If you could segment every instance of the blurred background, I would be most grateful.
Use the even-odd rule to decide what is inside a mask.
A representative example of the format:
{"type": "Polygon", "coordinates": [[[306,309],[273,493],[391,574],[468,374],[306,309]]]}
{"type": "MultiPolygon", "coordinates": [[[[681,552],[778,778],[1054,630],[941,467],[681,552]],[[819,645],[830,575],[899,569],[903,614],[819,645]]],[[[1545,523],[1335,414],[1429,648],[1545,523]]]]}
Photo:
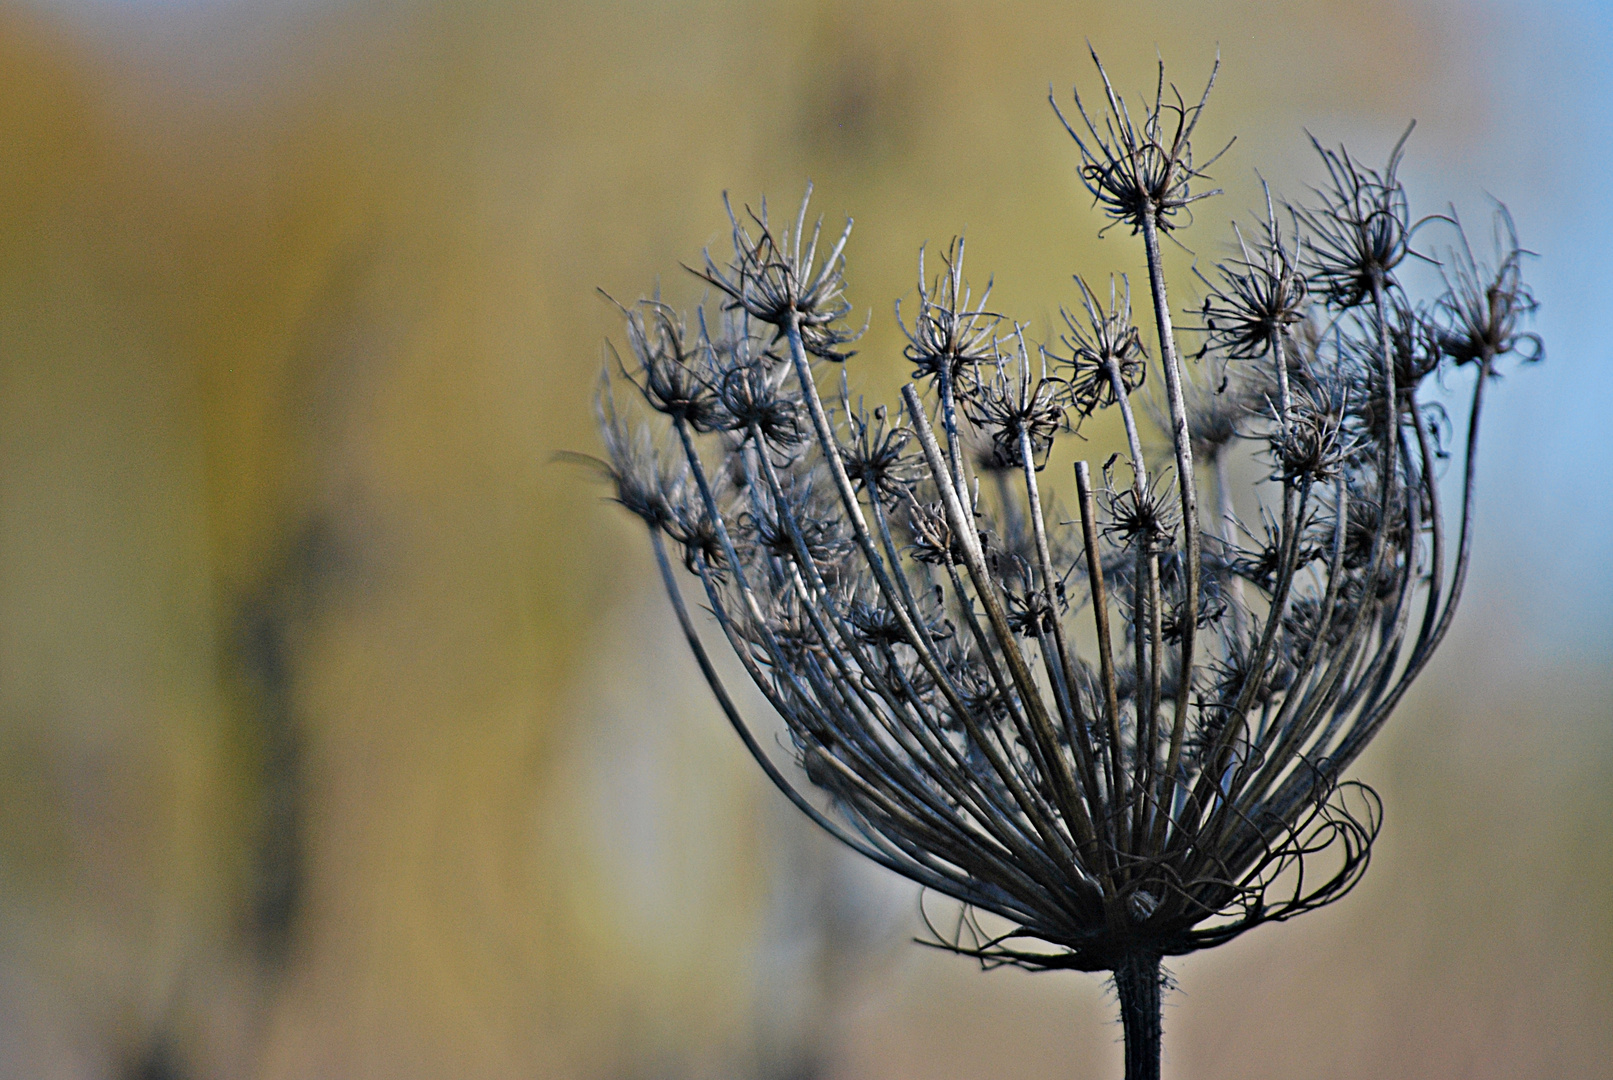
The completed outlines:
{"type": "MultiPolygon", "coordinates": [[[[1490,194],[1510,203],[1531,262],[1548,362],[1505,376],[1484,423],[1477,560],[1456,633],[1357,772],[1384,793],[1388,824],[1366,884],[1338,906],[1175,963],[1165,1064],[1170,1077],[1613,1077],[1613,354],[1602,315],[1613,280],[1613,16],[1595,0],[1269,0],[1249,3],[641,0],[569,4],[346,0],[8,0],[0,5],[0,1076],[96,1080],[553,1077],[557,1080],[1114,1077],[1121,1069],[1112,998],[1094,976],[996,971],[917,947],[918,890],[836,850],[769,789],[713,706],[659,596],[643,535],[560,450],[595,451],[590,394],[616,316],[597,294],[699,296],[680,265],[724,238],[720,191],[792,205],[809,176],[831,221],[852,213],[851,299],[873,317],[853,381],[887,401],[903,372],[890,302],[912,292],[916,250],[967,230],[974,277],[996,273],[995,302],[1045,336],[1075,273],[1140,272],[1140,251],[1117,229],[1104,241],[1045,95],[1095,85],[1083,42],[1092,39],[1123,89],[1151,85],[1156,48],[1186,92],[1197,93],[1218,47],[1224,65],[1200,145],[1238,136],[1185,243],[1207,261],[1257,204],[1256,171],[1293,196],[1317,177],[1305,131],[1378,162],[1414,116],[1406,177],[1420,214],[1455,205],[1483,237],[1490,194]]],[[[1188,253],[1176,251],[1178,307],[1192,304],[1188,253]]]]}

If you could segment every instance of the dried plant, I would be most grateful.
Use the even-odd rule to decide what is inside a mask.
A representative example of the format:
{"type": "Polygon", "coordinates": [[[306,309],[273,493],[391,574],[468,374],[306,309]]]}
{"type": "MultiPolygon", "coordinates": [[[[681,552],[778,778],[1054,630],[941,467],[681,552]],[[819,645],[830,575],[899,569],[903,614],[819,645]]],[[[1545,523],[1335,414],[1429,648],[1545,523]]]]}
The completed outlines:
{"type": "Polygon", "coordinates": [[[1129,284],[1102,303],[1081,279],[1059,343],[1035,348],[1018,325],[970,298],[958,241],[933,282],[923,276],[906,334],[914,381],[903,387],[901,417],[820,388],[825,368],[848,356],[842,235],[822,257],[805,198],[791,226],[731,210],[733,254],[696,271],[722,298],[687,321],[655,299],[626,308],[628,355],[616,364],[657,420],[635,429],[617,413],[607,376],[599,407],[617,499],[645,523],[681,628],[723,711],[775,786],[816,823],[868,858],[964,905],[962,917],[934,942],[987,963],[1113,972],[1125,1034],[1127,1078],[1158,1077],[1163,957],[1183,955],[1335,901],[1361,879],[1382,819],[1374,792],[1341,776],[1383,724],[1449,628],[1470,560],[1474,458],[1483,399],[1503,356],[1540,359],[1540,341],[1519,328],[1533,309],[1510,219],[1499,209],[1495,267],[1476,259],[1451,213],[1434,224],[1453,231],[1442,299],[1414,305],[1396,274],[1418,230],[1397,175],[1404,137],[1381,172],[1318,145],[1328,179],[1307,204],[1266,207],[1266,219],[1206,281],[1197,379],[1182,361],[1158,240],[1208,194],[1190,142],[1210,89],[1191,107],[1163,79],[1135,121],[1099,66],[1105,108],[1096,119],[1077,97],[1079,173],[1103,215],[1143,237],[1158,354],[1150,358],[1131,319],[1129,284]],[[668,541],[694,578],[726,644],[785,725],[793,762],[776,762],[723,685],[669,556],[668,541]],[[1127,442],[1095,482],[1086,461],[1075,463],[1075,522],[1049,512],[1043,472],[1061,438],[1100,409],[1119,410],[1127,442]],[[1438,477],[1443,454],[1428,377],[1473,368],[1454,550],[1438,477]],[[1134,404],[1151,363],[1162,378],[1156,421],[1170,442],[1165,464],[1150,464],[1134,404]],[[1266,479],[1236,498],[1225,463],[1238,455],[1258,461],[1266,479]],[[1212,482],[1216,509],[1207,523],[1197,493],[1212,482]],[[1237,503],[1258,509],[1258,525],[1239,521],[1237,503]]]}

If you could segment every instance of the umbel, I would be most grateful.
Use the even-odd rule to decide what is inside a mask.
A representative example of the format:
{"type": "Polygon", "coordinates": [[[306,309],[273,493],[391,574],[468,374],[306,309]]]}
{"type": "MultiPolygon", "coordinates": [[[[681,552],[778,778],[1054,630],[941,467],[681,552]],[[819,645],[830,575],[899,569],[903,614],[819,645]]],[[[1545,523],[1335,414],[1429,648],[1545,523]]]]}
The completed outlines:
{"type": "Polygon", "coordinates": [[[646,524],[670,602],[720,708],[774,785],[819,826],[870,859],[964,905],[955,929],[936,942],[985,963],[1112,972],[1122,1017],[1127,1080],[1159,1076],[1162,962],[1338,900],[1362,878],[1382,817],[1375,793],[1341,777],[1387,719],[1449,629],[1469,566],[1479,416],[1501,360],[1543,357],[1510,217],[1497,206],[1492,255],[1476,257],[1454,214],[1414,220],[1399,175],[1404,135],[1379,169],[1316,143],[1323,181],[1301,202],[1266,201],[1264,219],[1231,235],[1232,256],[1194,283],[1202,301],[1189,314],[1173,308],[1160,248],[1212,191],[1192,141],[1215,75],[1195,102],[1160,79],[1133,112],[1097,63],[1101,95],[1055,111],[1073,140],[1077,173],[1100,215],[1141,242],[1147,263],[1146,336],[1134,325],[1129,283],[1075,280],[1061,330],[1042,343],[966,285],[961,240],[947,248],[932,279],[920,254],[917,305],[897,309],[913,374],[893,408],[851,399],[841,365],[851,357],[843,253],[851,223],[832,241],[803,203],[790,221],[730,208],[732,253],[695,269],[717,299],[685,316],[654,298],[623,307],[627,348],[607,371],[597,402],[616,499],[646,524]],[[1119,412],[1127,446],[1097,470],[1043,471],[1097,410],[1119,412]],[[737,708],[708,651],[720,639],[784,723],[778,753],[737,708]],[[1400,277],[1412,261],[1435,265],[1443,295],[1419,301],[1400,277]],[[643,402],[628,416],[612,390],[624,380],[643,402]],[[1436,400],[1442,384],[1461,401],[1449,411],[1436,400]],[[1145,446],[1149,419],[1168,445],[1145,446]],[[712,618],[693,618],[687,588],[712,618]],[[1233,472],[1260,479],[1235,491],[1233,472]]]}

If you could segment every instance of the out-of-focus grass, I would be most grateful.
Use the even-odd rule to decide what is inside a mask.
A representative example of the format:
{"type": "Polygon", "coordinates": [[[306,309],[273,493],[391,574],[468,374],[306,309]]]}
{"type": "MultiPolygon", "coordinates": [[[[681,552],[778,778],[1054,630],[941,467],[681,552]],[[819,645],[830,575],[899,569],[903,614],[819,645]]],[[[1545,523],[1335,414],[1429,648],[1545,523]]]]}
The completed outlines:
{"type": "MultiPolygon", "coordinates": [[[[825,214],[853,213],[852,299],[874,313],[856,376],[876,394],[902,371],[889,301],[910,291],[915,249],[967,228],[973,276],[998,275],[994,302],[1045,334],[1073,273],[1137,272],[1137,251],[1120,235],[1101,243],[1071,174],[1074,156],[1043,101],[1048,84],[1091,86],[1083,39],[1102,47],[1121,85],[1141,85],[1158,42],[1185,89],[1198,86],[1218,40],[1226,67],[1205,136],[1241,139],[1219,172],[1230,192],[1188,242],[1213,252],[1225,218],[1253,204],[1253,166],[1282,182],[1302,174],[1301,123],[1392,138],[1410,99],[1435,109],[1449,132],[1476,121],[1457,79],[1429,98],[1429,73],[1460,60],[1461,39],[1433,17],[1396,5],[815,4],[709,2],[684,5],[381,4],[0,10],[0,1072],[42,1077],[178,1069],[181,1075],[586,1076],[780,1074],[838,1067],[899,1075],[902,1038],[864,1038],[831,1000],[893,933],[833,882],[850,871],[773,802],[713,714],[654,601],[640,539],[555,452],[594,446],[587,396],[614,318],[595,286],[629,300],[661,280],[678,301],[697,295],[677,264],[723,238],[719,191],[789,206],[811,175],[825,214]]],[[[998,975],[922,1005],[925,1022],[957,1030],[1028,991],[998,975]]],[[[1060,1076],[1021,1021],[986,1072],[1060,1076]]],[[[1258,1035],[1224,1050],[1183,1021],[1178,1053],[1236,1072],[1258,1035]]],[[[1049,981],[1037,1013],[1052,1023],[1098,994],[1049,981]]],[[[1361,979],[1408,970],[1387,955],[1361,979]]]]}

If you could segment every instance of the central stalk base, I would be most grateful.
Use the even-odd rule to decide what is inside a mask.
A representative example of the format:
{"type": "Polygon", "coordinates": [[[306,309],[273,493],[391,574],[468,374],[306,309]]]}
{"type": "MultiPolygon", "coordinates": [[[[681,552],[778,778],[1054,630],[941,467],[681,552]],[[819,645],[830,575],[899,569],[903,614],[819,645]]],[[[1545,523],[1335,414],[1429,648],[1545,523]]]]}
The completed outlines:
{"type": "Polygon", "coordinates": [[[1119,1001],[1125,1048],[1125,1080],[1160,1080],[1162,983],[1159,956],[1139,954],[1126,958],[1114,971],[1114,981],[1119,1001]]]}

